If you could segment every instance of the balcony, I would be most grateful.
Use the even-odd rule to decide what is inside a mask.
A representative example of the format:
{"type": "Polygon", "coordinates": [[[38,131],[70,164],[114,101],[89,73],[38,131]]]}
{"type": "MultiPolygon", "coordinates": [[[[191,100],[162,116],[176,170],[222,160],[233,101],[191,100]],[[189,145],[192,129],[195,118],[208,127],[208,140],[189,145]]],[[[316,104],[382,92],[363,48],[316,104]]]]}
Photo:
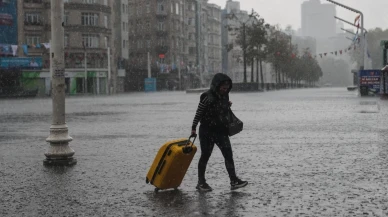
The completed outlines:
{"type": "Polygon", "coordinates": [[[41,56],[45,53],[49,51],[45,49],[43,45],[39,48],[34,47],[30,46],[29,45],[28,51],[28,55],[31,56],[41,56]]]}
{"type": "MultiPolygon", "coordinates": [[[[64,3],[64,8],[67,10],[82,10],[95,11],[107,13],[111,14],[111,7],[103,4],[90,4],[77,2],[73,2],[69,1],[64,3]]],[[[44,4],[43,4],[46,9],[48,9],[52,6],[50,6],[50,1],[45,1],[44,4]]]]}
{"type": "Polygon", "coordinates": [[[65,25],[65,31],[74,32],[94,33],[100,34],[99,33],[107,34],[111,34],[111,29],[106,28],[101,26],[93,26],[75,25],[65,25]]]}
{"type": "Polygon", "coordinates": [[[166,18],[168,15],[167,11],[157,11],[156,14],[157,17],[160,18],[166,18]]]}
{"type": "Polygon", "coordinates": [[[45,30],[44,27],[45,25],[41,22],[31,22],[25,21],[24,24],[24,30],[29,31],[41,31],[45,30]]]}
{"type": "Polygon", "coordinates": [[[156,33],[157,36],[160,37],[166,37],[168,34],[169,33],[165,30],[157,30],[156,33]]]}
{"type": "Polygon", "coordinates": [[[164,45],[159,45],[155,47],[155,49],[156,53],[160,54],[164,54],[168,52],[169,48],[168,46],[164,45]]]}
{"type": "Polygon", "coordinates": [[[107,13],[111,14],[111,7],[103,4],[92,4],[82,3],[72,2],[68,2],[64,4],[65,9],[68,10],[82,10],[95,11],[107,13]]]}
{"type": "Polygon", "coordinates": [[[43,0],[24,0],[24,8],[29,8],[36,9],[40,8],[38,9],[43,9],[45,5],[43,4],[43,0]]]}

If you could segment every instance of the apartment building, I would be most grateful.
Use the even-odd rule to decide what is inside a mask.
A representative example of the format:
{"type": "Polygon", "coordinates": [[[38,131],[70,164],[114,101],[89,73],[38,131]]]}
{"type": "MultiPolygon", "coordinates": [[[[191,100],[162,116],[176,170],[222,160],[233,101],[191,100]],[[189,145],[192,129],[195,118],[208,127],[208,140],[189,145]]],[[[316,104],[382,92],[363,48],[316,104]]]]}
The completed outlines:
{"type": "MultiPolygon", "coordinates": [[[[127,57],[124,50],[120,55],[116,55],[115,46],[112,42],[114,21],[116,16],[122,16],[122,14],[113,13],[113,5],[120,1],[106,0],[64,0],[64,12],[63,22],[65,30],[64,40],[65,52],[65,66],[66,70],[65,74],[66,92],[69,94],[87,93],[92,94],[103,94],[108,93],[108,77],[112,78],[112,92],[123,91],[123,80],[125,75],[125,71],[118,72],[117,67],[108,68],[108,57],[110,57],[111,66],[117,66],[119,57],[127,57]],[[112,50],[108,55],[108,46],[112,50]]],[[[9,3],[15,3],[17,10],[15,20],[17,23],[17,40],[15,44],[18,48],[15,56],[11,57],[7,57],[7,61],[17,64],[31,60],[37,61],[38,67],[33,68],[21,67],[23,79],[21,86],[26,89],[38,89],[39,95],[50,94],[50,61],[49,54],[50,50],[51,28],[51,8],[49,0],[10,0],[9,3]]],[[[126,34],[122,37],[127,38],[126,34]]]]}

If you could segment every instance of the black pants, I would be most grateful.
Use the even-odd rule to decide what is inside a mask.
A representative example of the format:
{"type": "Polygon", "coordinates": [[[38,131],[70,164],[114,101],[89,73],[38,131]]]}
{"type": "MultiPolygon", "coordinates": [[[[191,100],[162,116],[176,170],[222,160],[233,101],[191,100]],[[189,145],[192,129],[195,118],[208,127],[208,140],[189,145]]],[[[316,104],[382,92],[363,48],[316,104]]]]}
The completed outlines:
{"type": "Polygon", "coordinates": [[[236,177],[233,155],[231,144],[227,133],[222,133],[214,132],[210,131],[205,127],[200,126],[199,131],[199,135],[201,151],[201,156],[198,165],[198,172],[199,182],[206,182],[205,175],[206,167],[209,159],[211,155],[215,144],[219,147],[221,151],[225,161],[225,165],[228,173],[231,180],[234,180],[236,177]]]}

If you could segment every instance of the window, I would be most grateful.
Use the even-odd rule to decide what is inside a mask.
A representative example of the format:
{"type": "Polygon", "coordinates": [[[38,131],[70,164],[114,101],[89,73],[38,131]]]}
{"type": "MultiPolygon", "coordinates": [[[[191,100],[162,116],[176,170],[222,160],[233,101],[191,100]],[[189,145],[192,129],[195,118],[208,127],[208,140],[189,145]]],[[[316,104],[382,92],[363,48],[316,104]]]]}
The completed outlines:
{"type": "Polygon", "coordinates": [[[190,55],[194,55],[196,52],[196,51],[195,47],[189,47],[189,53],[190,55]]]}
{"type": "Polygon", "coordinates": [[[123,48],[126,48],[126,40],[123,40],[123,48]]]}
{"type": "Polygon", "coordinates": [[[104,0],[104,3],[102,3],[106,6],[108,6],[108,0],[104,0]]]}
{"type": "Polygon", "coordinates": [[[139,40],[137,46],[138,50],[139,49],[143,48],[143,41],[141,40],[139,40]]]}
{"type": "Polygon", "coordinates": [[[146,40],[146,44],[147,48],[150,48],[151,46],[151,41],[150,40],[146,40]]]}
{"type": "Polygon", "coordinates": [[[108,48],[109,46],[109,38],[107,37],[105,37],[104,41],[105,39],[105,48],[108,48]]]}
{"type": "Polygon", "coordinates": [[[82,13],[81,17],[82,21],[81,19],[81,24],[87,26],[97,26],[98,24],[98,16],[99,18],[98,14],[94,13],[82,13]]]}
{"type": "Polygon", "coordinates": [[[191,26],[189,25],[194,25],[194,19],[193,18],[189,18],[188,21],[188,25],[191,26]]]}
{"type": "Polygon", "coordinates": [[[146,12],[147,14],[151,12],[150,7],[150,2],[147,2],[146,5],[146,12]]]}
{"type": "Polygon", "coordinates": [[[158,2],[158,12],[164,12],[164,6],[162,2],[158,2]]]}
{"type": "Polygon", "coordinates": [[[171,4],[171,13],[174,13],[174,5],[172,1],[171,4]]]}
{"type": "Polygon", "coordinates": [[[40,44],[40,36],[26,36],[26,44],[29,45],[33,45],[40,44]]]}
{"type": "Polygon", "coordinates": [[[165,27],[164,26],[164,22],[159,22],[158,25],[158,30],[163,31],[164,31],[165,27]]]}
{"type": "Polygon", "coordinates": [[[137,10],[137,15],[139,15],[139,17],[142,13],[142,7],[140,5],[137,10]]]}
{"type": "Polygon", "coordinates": [[[84,34],[82,35],[83,41],[83,45],[88,48],[98,48],[99,46],[99,37],[98,35],[90,34],[84,34]]]}
{"type": "Polygon", "coordinates": [[[104,15],[104,24],[105,28],[108,28],[108,16],[106,15],[104,15]]]}
{"type": "Polygon", "coordinates": [[[124,15],[125,11],[125,6],[126,5],[122,4],[122,12],[124,15]]]}
{"type": "Polygon", "coordinates": [[[125,22],[122,22],[122,31],[126,31],[126,29],[125,22]]]}
{"type": "Polygon", "coordinates": [[[192,3],[192,7],[191,10],[194,11],[195,11],[196,5],[195,7],[195,3],[192,3]]]}
{"type": "Polygon", "coordinates": [[[179,15],[179,3],[176,3],[176,14],[179,15]]]}
{"type": "Polygon", "coordinates": [[[40,14],[38,13],[26,13],[25,16],[25,21],[29,24],[36,24],[40,23],[40,14]]]}
{"type": "Polygon", "coordinates": [[[136,30],[138,31],[142,31],[143,27],[142,23],[139,21],[137,23],[137,29],[136,30]]]}
{"type": "Polygon", "coordinates": [[[68,35],[64,35],[64,47],[68,47],[69,45],[69,36],[68,35]]]}
{"type": "Polygon", "coordinates": [[[67,12],[65,12],[64,17],[64,25],[68,25],[69,17],[69,13],[67,12]]]}
{"type": "Polygon", "coordinates": [[[83,3],[88,4],[95,4],[96,2],[96,0],[83,0],[83,3]]]}

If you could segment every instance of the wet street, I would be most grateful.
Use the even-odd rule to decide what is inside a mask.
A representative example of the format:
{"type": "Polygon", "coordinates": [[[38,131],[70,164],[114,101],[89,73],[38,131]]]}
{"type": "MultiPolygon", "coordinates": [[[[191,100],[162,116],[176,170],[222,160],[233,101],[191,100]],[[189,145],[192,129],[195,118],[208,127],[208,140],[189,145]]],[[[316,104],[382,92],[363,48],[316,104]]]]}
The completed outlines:
{"type": "Polygon", "coordinates": [[[51,119],[51,99],[0,100],[0,216],[302,216],[388,216],[388,197],[387,193],[388,179],[388,102],[375,98],[362,98],[342,87],[321,89],[287,90],[259,93],[240,93],[230,94],[234,112],[244,123],[244,131],[231,138],[238,176],[249,181],[249,186],[232,192],[221,153],[216,146],[207,169],[208,184],[213,187],[214,192],[200,193],[195,190],[197,179],[197,165],[200,155],[198,151],[178,191],[163,191],[154,194],[154,187],[145,183],[145,176],[160,146],[168,140],[189,136],[192,122],[199,99],[199,94],[187,94],[183,92],[140,93],[120,95],[112,97],[69,97],[66,102],[67,121],[70,136],[74,139],[69,145],[74,149],[78,164],[70,168],[47,168],[43,166],[44,154],[48,147],[45,140],[49,134],[51,119]]]}

